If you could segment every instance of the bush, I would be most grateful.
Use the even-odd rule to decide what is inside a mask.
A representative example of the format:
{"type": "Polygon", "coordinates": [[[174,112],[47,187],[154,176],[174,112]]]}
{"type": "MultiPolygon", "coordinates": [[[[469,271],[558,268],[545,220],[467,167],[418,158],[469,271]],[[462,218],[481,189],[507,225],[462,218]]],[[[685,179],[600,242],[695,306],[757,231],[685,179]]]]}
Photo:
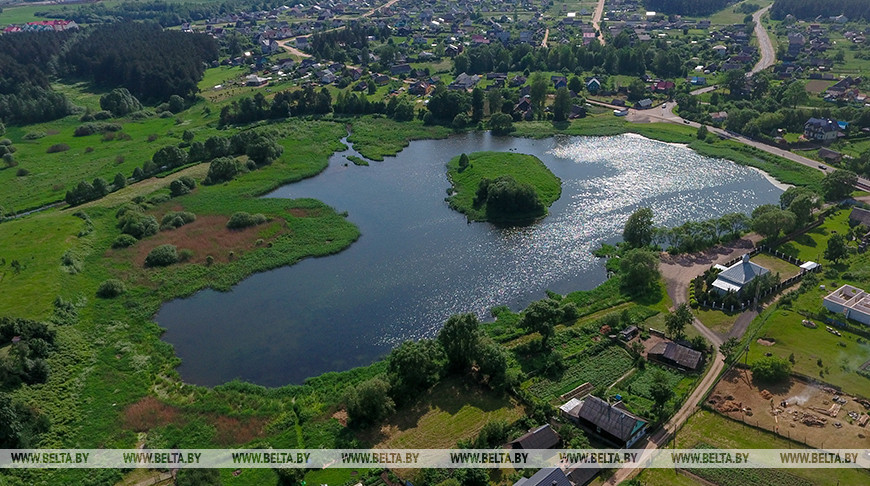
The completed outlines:
{"type": "Polygon", "coordinates": [[[208,172],[203,184],[207,185],[216,184],[231,180],[242,170],[240,164],[234,159],[230,157],[221,157],[213,160],[210,164],[208,172]]]}
{"type": "Polygon", "coordinates": [[[194,254],[193,250],[189,249],[182,249],[179,253],[179,260],[180,262],[184,262],[188,261],[193,258],[194,254]]]}
{"type": "Polygon", "coordinates": [[[183,211],[176,212],[172,211],[165,214],[162,220],[160,228],[162,230],[176,229],[184,225],[195,221],[196,217],[194,213],[183,211]]]}
{"type": "Polygon", "coordinates": [[[178,262],[179,257],[175,246],[170,244],[164,244],[153,249],[145,258],[145,267],[158,267],[167,266],[178,262]]]}
{"type": "Polygon", "coordinates": [[[193,190],[196,186],[196,181],[192,177],[184,176],[174,181],[169,185],[171,197],[177,197],[182,195],[187,194],[193,190]]]}
{"type": "Polygon", "coordinates": [[[26,176],[30,174],[29,170],[28,170],[24,168],[19,168],[16,172],[16,176],[21,177],[22,177],[26,176]]]}
{"type": "Polygon", "coordinates": [[[92,114],[92,116],[94,120],[106,120],[112,118],[112,113],[108,111],[100,111],[92,114]]]}
{"type": "Polygon", "coordinates": [[[100,99],[100,106],[102,109],[110,112],[117,116],[121,116],[141,110],[142,106],[138,99],[134,96],[125,88],[117,88],[104,95],[100,99]]]}
{"type": "Polygon", "coordinates": [[[114,298],[126,292],[126,288],[123,282],[117,279],[108,279],[101,283],[96,293],[97,296],[103,298],[114,298]]]}
{"type": "Polygon", "coordinates": [[[119,223],[122,233],[130,235],[137,239],[139,239],[156,234],[159,227],[155,218],[152,216],[134,212],[127,212],[119,223]]]}
{"type": "Polygon", "coordinates": [[[156,205],[171,200],[171,195],[163,193],[159,193],[153,195],[149,197],[147,201],[149,204],[156,205]]]}
{"type": "Polygon", "coordinates": [[[246,212],[236,212],[231,216],[226,225],[229,229],[240,229],[261,224],[267,221],[267,218],[262,214],[256,214],[252,215],[246,212]]]}
{"type": "Polygon", "coordinates": [[[753,374],[753,378],[761,382],[771,383],[785,381],[788,377],[791,370],[791,365],[788,360],[773,356],[760,358],[750,366],[753,374]]]}
{"type": "Polygon", "coordinates": [[[134,237],[128,234],[121,234],[114,240],[112,244],[112,248],[116,249],[125,248],[134,245],[138,240],[134,237]]]}
{"type": "Polygon", "coordinates": [[[34,132],[29,132],[22,137],[25,140],[34,140],[45,137],[47,134],[44,132],[40,131],[36,131],[34,132]]]}
{"type": "Polygon", "coordinates": [[[57,144],[56,144],[49,146],[46,152],[49,153],[55,153],[64,152],[70,150],[70,149],[69,145],[61,143],[57,144]]]}

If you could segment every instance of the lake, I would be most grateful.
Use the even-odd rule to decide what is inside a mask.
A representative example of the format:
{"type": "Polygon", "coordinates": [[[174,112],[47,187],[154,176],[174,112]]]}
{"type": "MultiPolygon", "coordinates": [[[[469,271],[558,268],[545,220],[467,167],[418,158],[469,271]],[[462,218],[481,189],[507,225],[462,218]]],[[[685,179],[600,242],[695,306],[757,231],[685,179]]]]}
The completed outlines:
{"type": "Polygon", "coordinates": [[[416,141],[396,156],[367,166],[354,166],[345,156],[358,154],[351,149],[331,156],[329,167],[318,176],[280,188],[265,197],[284,198],[314,197],[347,214],[363,235],[341,254],[303,260],[295,265],[253,275],[225,293],[208,290],[164,304],[156,318],[182,362],[178,369],[185,382],[211,386],[237,378],[269,387],[301,382],[308,377],[370,364],[403,340],[434,336],[449,315],[468,311],[489,319],[489,309],[502,304],[518,311],[550,290],[561,294],[594,288],[607,278],[603,262],[590,253],[602,243],[620,241],[623,224],[637,207],[652,207],[657,225],[678,225],[687,220],[704,220],[730,212],[749,212],[759,204],[776,203],[782,191],[756,170],[727,161],[703,157],[685,147],[655,141],[631,134],[609,137],[558,137],[539,140],[492,136],[488,132],[457,135],[443,140],[416,141]],[[447,194],[446,162],[456,155],[484,150],[520,152],[537,156],[562,180],[562,197],[551,206],[549,216],[527,227],[500,228],[488,223],[469,223],[443,201],[447,194]]]}

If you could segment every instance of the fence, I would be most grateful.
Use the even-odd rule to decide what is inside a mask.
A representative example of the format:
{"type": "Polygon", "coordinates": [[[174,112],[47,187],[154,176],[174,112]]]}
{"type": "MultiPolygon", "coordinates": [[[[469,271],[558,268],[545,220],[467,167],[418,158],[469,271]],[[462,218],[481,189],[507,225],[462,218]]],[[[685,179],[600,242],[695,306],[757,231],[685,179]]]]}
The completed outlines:
{"type": "MultiPolygon", "coordinates": [[[[726,306],[724,302],[717,305],[716,302],[703,301],[697,303],[702,307],[714,310],[719,310],[726,312],[744,311],[752,305],[753,300],[759,301],[788,287],[801,280],[807,273],[820,271],[822,265],[819,265],[811,270],[801,269],[799,274],[785,280],[752,298],[742,301],[737,305],[733,304],[726,306]]],[[[763,252],[799,267],[807,262],[770,248],[764,245],[755,248],[747,254],[751,257],[763,252]]],[[[742,260],[744,256],[740,256],[727,262],[723,266],[729,267],[734,264],[742,260]]]]}

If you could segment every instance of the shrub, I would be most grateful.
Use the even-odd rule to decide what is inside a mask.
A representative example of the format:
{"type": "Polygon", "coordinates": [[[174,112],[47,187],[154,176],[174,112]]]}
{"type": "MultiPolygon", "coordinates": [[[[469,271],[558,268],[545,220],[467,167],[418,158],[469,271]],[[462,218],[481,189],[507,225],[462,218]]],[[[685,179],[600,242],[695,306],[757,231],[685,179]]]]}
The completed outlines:
{"type": "Polygon", "coordinates": [[[791,371],[791,366],[790,361],[774,356],[760,358],[751,365],[752,374],[754,378],[761,382],[766,382],[770,383],[783,381],[787,379],[791,371]]]}
{"type": "Polygon", "coordinates": [[[19,168],[16,172],[16,176],[21,177],[22,177],[26,176],[30,174],[29,170],[28,170],[24,168],[19,168]]]}
{"type": "Polygon", "coordinates": [[[194,213],[183,211],[175,212],[174,210],[170,212],[166,213],[162,219],[160,229],[163,230],[175,229],[189,223],[195,221],[196,217],[194,213]]]}
{"type": "Polygon", "coordinates": [[[25,140],[34,140],[45,137],[47,133],[40,131],[37,131],[33,132],[29,132],[22,137],[25,140]]]}
{"type": "Polygon", "coordinates": [[[206,264],[207,266],[211,266],[214,262],[214,257],[211,255],[207,255],[206,260],[206,264]]]}
{"type": "Polygon", "coordinates": [[[104,95],[100,99],[100,107],[104,110],[110,111],[117,116],[121,116],[141,110],[142,106],[138,99],[134,96],[125,88],[117,88],[104,95]]]}
{"type": "Polygon", "coordinates": [[[112,248],[116,249],[125,248],[134,245],[138,240],[134,237],[128,234],[121,234],[114,240],[112,244],[112,248]]]}
{"type": "Polygon", "coordinates": [[[171,200],[171,195],[163,193],[159,193],[149,197],[147,201],[150,204],[155,205],[171,200]]]}
{"type": "Polygon", "coordinates": [[[246,212],[236,212],[231,216],[226,225],[229,229],[239,229],[261,224],[267,221],[267,217],[262,214],[254,214],[252,215],[246,212]]]}
{"type": "Polygon", "coordinates": [[[156,134],[150,134],[147,138],[147,142],[153,142],[157,140],[158,139],[158,135],[156,134]]]}
{"type": "Polygon", "coordinates": [[[53,153],[64,152],[70,150],[70,149],[69,145],[61,143],[57,144],[54,144],[49,147],[48,148],[46,152],[49,153],[53,153]]]}
{"type": "Polygon", "coordinates": [[[92,114],[92,116],[94,120],[106,120],[112,118],[112,113],[108,111],[100,111],[92,114]]]}
{"type": "Polygon", "coordinates": [[[203,184],[207,185],[216,184],[231,180],[241,171],[241,166],[235,159],[228,157],[221,157],[213,160],[210,164],[208,172],[203,184]]]}
{"type": "Polygon", "coordinates": [[[170,183],[169,189],[171,197],[176,197],[184,195],[189,193],[190,189],[183,183],[179,180],[175,180],[170,183]]]}
{"type": "Polygon", "coordinates": [[[146,257],[144,262],[146,267],[150,267],[167,266],[178,262],[179,258],[175,245],[165,244],[157,247],[150,251],[146,257]]]}
{"type": "Polygon", "coordinates": [[[13,154],[11,153],[7,153],[2,156],[4,163],[8,169],[9,168],[14,167],[18,165],[18,163],[15,159],[13,154]]]}
{"type": "Polygon", "coordinates": [[[185,262],[190,260],[194,256],[194,252],[190,249],[182,249],[179,253],[179,261],[181,262],[185,262]]]}
{"type": "Polygon", "coordinates": [[[85,148],[84,152],[87,153],[92,153],[94,150],[94,148],[89,146],[85,148]]]}
{"type": "Polygon", "coordinates": [[[126,292],[126,288],[123,282],[117,279],[108,279],[101,283],[96,293],[97,296],[103,298],[114,298],[126,292]]]}
{"type": "Polygon", "coordinates": [[[137,239],[139,239],[156,234],[159,227],[155,218],[152,216],[134,212],[127,212],[119,223],[122,233],[130,235],[137,239]]]}

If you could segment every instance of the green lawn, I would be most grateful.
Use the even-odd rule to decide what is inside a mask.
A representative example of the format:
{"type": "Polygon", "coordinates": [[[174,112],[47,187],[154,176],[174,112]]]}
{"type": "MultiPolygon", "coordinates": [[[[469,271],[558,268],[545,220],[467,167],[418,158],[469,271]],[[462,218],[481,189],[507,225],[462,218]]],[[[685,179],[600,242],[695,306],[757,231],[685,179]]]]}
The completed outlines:
{"type": "MultiPolygon", "coordinates": [[[[870,343],[858,344],[859,337],[842,330],[842,338],[826,331],[824,321],[812,319],[818,326],[815,330],[802,325],[803,316],[793,311],[777,309],[770,317],[757,336],[775,338],[775,345],[765,346],[754,342],[750,343],[749,362],[753,362],[768,353],[784,358],[794,354],[794,371],[842,387],[847,391],[860,394],[870,386],[870,379],[857,374],[856,370],[870,358],[870,343]],[[822,359],[822,367],[818,366],[818,359],[822,359]]],[[[822,297],[814,292],[810,298],[814,299],[822,297]]]]}
{"type": "Polygon", "coordinates": [[[377,448],[453,448],[459,440],[473,438],[488,421],[503,420],[512,423],[521,418],[525,413],[523,407],[510,397],[484,389],[461,378],[447,378],[419,397],[413,402],[401,408],[380,427],[360,434],[359,438],[365,443],[377,448]]]}
{"type": "Polygon", "coordinates": [[[814,261],[820,263],[828,263],[823,259],[823,254],[827,246],[827,240],[834,233],[847,234],[850,228],[848,222],[850,211],[849,209],[840,209],[833,214],[828,216],[822,225],[807,232],[797,237],[793,240],[780,245],[777,250],[781,252],[805,261],[814,261]]]}
{"type": "Polygon", "coordinates": [[[763,253],[759,253],[751,258],[751,261],[769,270],[774,274],[779,274],[781,279],[785,280],[800,273],[800,268],[796,265],[790,263],[786,261],[771,255],[763,253]]]}
{"type": "Polygon", "coordinates": [[[738,313],[727,313],[722,311],[698,308],[698,309],[693,310],[693,314],[709,329],[720,334],[726,334],[730,331],[740,314],[738,313]]]}
{"type": "MultiPolygon", "coordinates": [[[[672,441],[662,448],[692,448],[698,445],[708,444],[717,448],[742,450],[749,449],[774,449],[796,447],[797,445],[768,432],[755,429],[706,410],[700,410],[692,416],[678,432],[676,438],[676,444],[672,441]]],[[[870,473],[857,469],[785,469],[784,471],[819,485],[854,484],[867,484],[870,480],[870,473]]],[[[702,484],[678,474],[672,469],[659,468],[644,470],[639,477],[642,485],[685,485],[702,484]]],[[[720,486],[729,486],[728,482],[720,486]]]]}
{"type": "MultiPolygon", "coordinates": [[[[454,188],[455,194],[447,199],[451,207],[467,215],[470,219],[478,221],[489,220],[489,215],[485,204],[475,206],[474,201],[480,182],[484,179],[494,180],[502,176],[510,176],[521,184],[528,184],[532,186],[544,208],[542,214],[547,214],[546,209],[561,196],[561,181],[539,159],[530,155],[504,152],[476,152],[468,155],[470,166],[460,171],[459,162],[460,157],[455,157],[447,163],[448,177],[454,188]]],[[[541,216],[541,213],[525,214],[502,215],[510,218],[526,219],[541,216]]]]}
{"type": "Polygon", "coordinates": [[[352,119],[352,133],[348,136],[348,140],[361,155],[370,160],[383,161],[385,156],[393,156],[409,145],[410,141],[424,139],[436,139],[445,138],[451,133],[450,129],[440,126],[424,126],[421,121],[399,122],[384,117],[361,117],[352,119]]]}

